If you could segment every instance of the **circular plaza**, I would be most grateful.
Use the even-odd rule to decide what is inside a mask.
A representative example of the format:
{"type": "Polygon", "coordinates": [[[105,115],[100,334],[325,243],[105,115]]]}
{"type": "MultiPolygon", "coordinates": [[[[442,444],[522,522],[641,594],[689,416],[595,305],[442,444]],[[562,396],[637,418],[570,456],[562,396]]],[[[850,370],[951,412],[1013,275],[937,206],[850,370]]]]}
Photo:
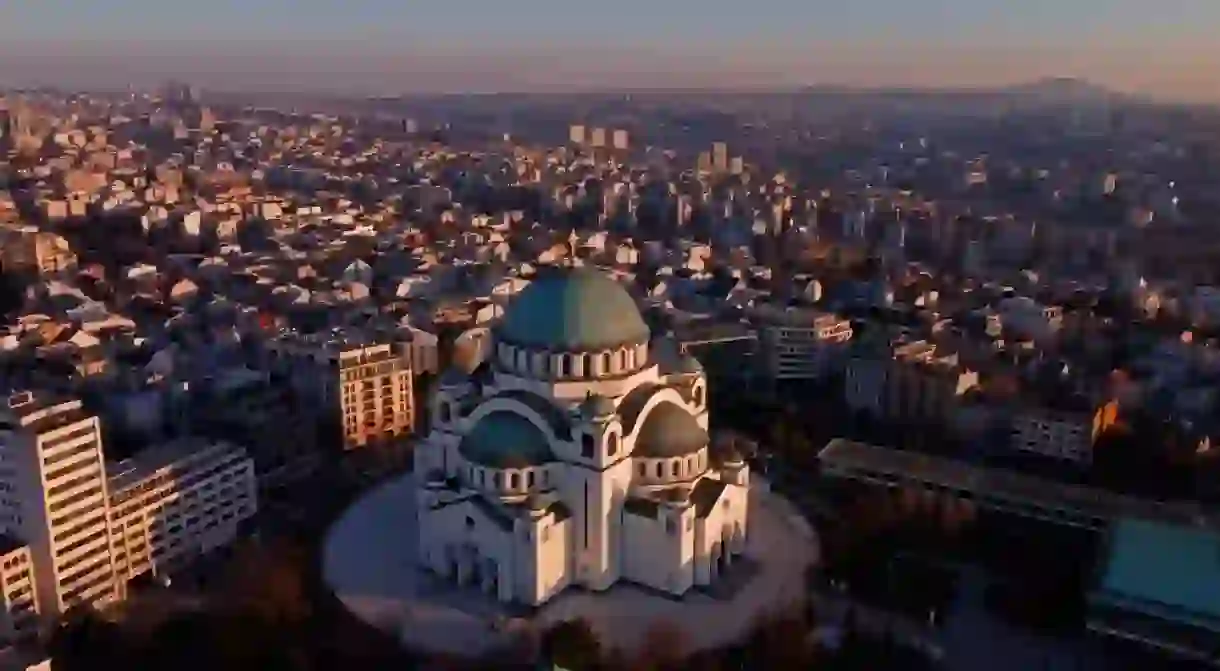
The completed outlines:
{"type": "Polygon", "coordinates": [[[803,599],[805,568],[817,559],[817,541],[810,527],[786,501],[757,483],[749,493],[750,528],[742,558],[723,582],[710,589],[693,589],[680,598],[654,593],[622,582],[601,593],[571,588],[540,608],[525,613],[494,600],[476,587],[460,588],[418,566],[416,482],[410,473],[370,492],[350,507],[330,529],[323,549],[323,573],[329,587],[352,613],[372,626],[396,634],[407,648],[424,652],[476,656],[492,651],[525,632],[543,630],[558,622],[578,618],[586,619],[605,644],[628,652],[634,650],[656,624],[681,630],[691,651],[714,647],[743,636],[758,617],[793,604],[803,599]]]}

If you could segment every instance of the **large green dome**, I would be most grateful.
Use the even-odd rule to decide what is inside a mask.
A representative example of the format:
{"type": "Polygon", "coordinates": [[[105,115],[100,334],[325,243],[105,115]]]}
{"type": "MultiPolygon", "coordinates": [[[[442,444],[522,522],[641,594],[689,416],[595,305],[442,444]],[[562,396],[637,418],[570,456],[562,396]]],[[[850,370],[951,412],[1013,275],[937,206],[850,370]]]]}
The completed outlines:
{"type": "Polygon", "coordinates": [[[624,287],[607,275],[596,270],[581,268],[567,268],[543,274],[532,282],[513,300],[497,330],[498,338],[510,344],[553,351],[582,352],[610,349],[620,345],[644,343],[650,339],[650,332],[633,300],[624,287]]]}

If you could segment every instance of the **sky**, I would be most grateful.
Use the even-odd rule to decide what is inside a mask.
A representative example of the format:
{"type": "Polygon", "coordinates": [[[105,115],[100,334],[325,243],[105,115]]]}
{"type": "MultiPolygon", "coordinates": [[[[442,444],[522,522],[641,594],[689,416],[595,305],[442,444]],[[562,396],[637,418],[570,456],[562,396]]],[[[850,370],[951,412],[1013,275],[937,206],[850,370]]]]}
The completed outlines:
{"type": "Polygon", "coordinates": [[[802,84],[965,86],[1012,83],[1052,76],[1082,77],[1119,89],[1178,99],[1220,101],[1220,41],[1208,38],[1220,32],[1220,0],[615,0],[0,0],[0,85],[149,86],[175,76],[206,88],[377,93],[690,86],[760,87],[802,84]]]}

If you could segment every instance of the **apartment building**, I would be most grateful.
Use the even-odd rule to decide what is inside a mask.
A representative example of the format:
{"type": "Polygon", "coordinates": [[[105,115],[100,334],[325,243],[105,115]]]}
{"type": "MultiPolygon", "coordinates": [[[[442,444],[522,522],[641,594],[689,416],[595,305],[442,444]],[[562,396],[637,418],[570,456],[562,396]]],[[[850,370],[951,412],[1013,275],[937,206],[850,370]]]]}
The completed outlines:
{"type": "Polygon", "coordinates": [[[323,419],[341,428],[342,442],[344,450],[353,450],[375,443],[392,443],[409,434],[414,426],[413,388],[409,350],[400,343],[372,343],[362,339],[332,335],[324,338],[294,334],[286,334],[268,343],[269,367],[286,375],[298,391],[311,397],[323,419]]]}
{"type": "Polygon", "coordinates": [[[82,408],[80,401],[59,399],[26,391],[12,395],[0,416],[0,489],[3,493],[3,530],[27,543],[33,564],[37,605],[44,615],[53,616],[78,603],[104,603],[124,597],[124,585],[115,579],[112,559],[107,485],[98,418],[82,408]]]}
{"type": "Polygon", "coordinates": [[[238,535],[243,522],[257,513],[257,485],[253,461],[243,448],[228,443],[189,436],[153,447],[109,467],[110,514],[115,570],[120,579],[127,580],[149,574],[159,576],[181,569],[193,559],[232,542],[238,535]]]}
{"type": "Polygon", "coordinates": [[[751,317],[756,329],[759,351],[763,371],[772,381],[793,380],[819,380],[835,372],[842,366],[853,331],[850,321],[833,314],[814,309],[765,305],[754,308],[751,317]]]}
{"type": "Polygon", "coordinates": [[[1092,450],[1095,438],[1094,433],[1095,414],[1086,408],[1048,407],[1032,404],[1017,410],[1012,419],[1011,447],[1018,451],[1079,463],[1090,463],[1092,459],[1092,450]]]}
{"type": "Polygon", "coordinates": [[[303,417],[290,392],[282,385],[276,384],[266,371],[254,371],[244,368],[225,368],[191,386],[189,400],[190,434],[243,445],[253,460],[260,485],[273,486],[306,474],[316,465],[319,455],[317,448],[317,427],[303,417]]]}
{"type": "Polygon", "coordinates": [[[962,366],[956,353],[940,353],[934,344],[922,340],[898,345],[887,352],[852,358],[847,365],[845,379],[845,399],[849,407],[858,412],[866,412],[877,418],[923,422],[939,422],[948,420],[962,397],[979,383],[978,373],[962,366]]]}
{"type": "Polygon", "coordinates": [[[0,534],[0,602],[2,606],[0,613],[0,643],[9,643],[29,639],[37,635],[39,627],[38,615],[40,611],[35,586],[33,559],[28,545],[16,537],[6,534],[0,534]]]}

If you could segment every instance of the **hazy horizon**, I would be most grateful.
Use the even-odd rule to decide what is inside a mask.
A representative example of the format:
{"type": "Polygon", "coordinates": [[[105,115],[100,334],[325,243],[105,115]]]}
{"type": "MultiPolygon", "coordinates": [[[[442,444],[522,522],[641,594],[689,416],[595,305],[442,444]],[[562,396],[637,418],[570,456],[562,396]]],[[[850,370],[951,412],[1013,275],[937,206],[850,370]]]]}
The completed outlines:
{"type": "Polygon", "coordinates": [[[1027,0],[1018,6],[996,0],[927,0],[918,4],[891,0],[859,0],[846,6],[817,0],[756,0],[750,3],[627,0],[578,8],[552,0],[521,0],[514,4],[432,3],[407,9],[384,0],[263,0],[246,8],[236,0],[215,0],[204,5],[177,0],[124,0],[79,4],[63,0],[42,0],[0,10],[0,86],[149,87],[174,77],[214,90],[381,94],[447,92],[544,91],[682,87],[749,88],[834,84],[867,87],[975,87],[1005,85],[1052,77],[1078,77],[1116,90],[1181,101],[1220,102],[1220,46],[1209,44],[1209,29],[1220,24],[1220,4],[1209,0],[1164,0],[1152,6],[1135,0],[1096,0],[1090,4],[1027,0]]]}

